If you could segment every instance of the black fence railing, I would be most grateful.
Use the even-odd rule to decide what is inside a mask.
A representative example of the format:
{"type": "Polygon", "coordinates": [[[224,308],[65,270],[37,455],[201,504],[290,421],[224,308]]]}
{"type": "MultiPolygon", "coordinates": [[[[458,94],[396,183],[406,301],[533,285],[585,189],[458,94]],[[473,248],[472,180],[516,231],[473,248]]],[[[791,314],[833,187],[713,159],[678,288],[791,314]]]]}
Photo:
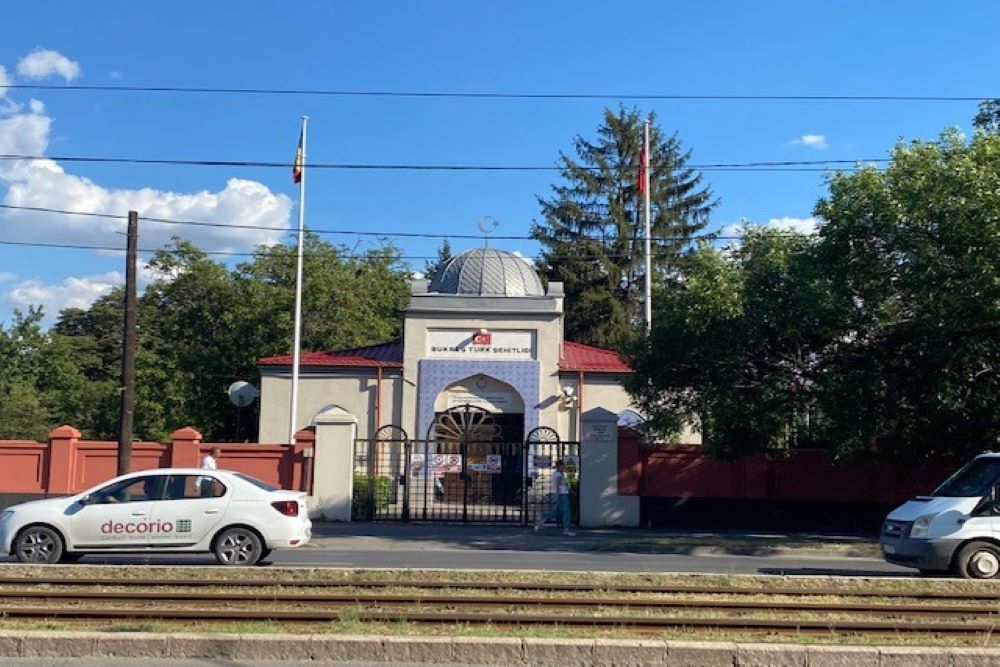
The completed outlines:
{"type": "MultiPolygon", "coordinates": [[[[554,510],[557,501],[551,478],[558,460],[564,460],[568,480],[575,491],[579,477],[579,443],[554,440],[519,442],[452,440],[410,440],[404,437],[356,440],[354,465],[353,520],[475,522],[529,524],[554,510]]],[[[575,517],[577,500],[575,492],[571,497],[575,517]]]]}

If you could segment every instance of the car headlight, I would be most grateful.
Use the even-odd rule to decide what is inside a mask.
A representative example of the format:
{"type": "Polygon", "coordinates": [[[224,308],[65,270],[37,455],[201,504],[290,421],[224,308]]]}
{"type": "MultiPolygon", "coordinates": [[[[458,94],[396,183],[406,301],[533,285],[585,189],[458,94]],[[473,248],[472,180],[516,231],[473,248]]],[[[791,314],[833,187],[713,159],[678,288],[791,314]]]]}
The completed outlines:
{"type": "Polygon", "coordinates": [[[0,523],[4,522],[11,518],[14,514],[14,511],[8,509],[0,513],[0,523]]]}
{"type": "Polygon", "coordinates": [[[933,518],[933,515],[927,515],[919,518],[914,522],[910,532],[910,537],[915,538],[921,538],[927,536],[931,522],[933,518]]]}

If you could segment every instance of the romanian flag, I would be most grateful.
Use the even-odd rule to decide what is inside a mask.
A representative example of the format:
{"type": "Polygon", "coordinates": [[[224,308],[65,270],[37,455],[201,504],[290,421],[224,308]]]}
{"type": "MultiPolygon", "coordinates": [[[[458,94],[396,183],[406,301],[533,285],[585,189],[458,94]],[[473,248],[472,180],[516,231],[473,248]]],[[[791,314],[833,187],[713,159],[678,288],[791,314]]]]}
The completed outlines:
{"type": "Polygon", "coordinates": [[[299,184],[302,179],[304,168],[303,133],[300,133],[300,138],[296,152],[292,170],[293,183],[299,184]]]}

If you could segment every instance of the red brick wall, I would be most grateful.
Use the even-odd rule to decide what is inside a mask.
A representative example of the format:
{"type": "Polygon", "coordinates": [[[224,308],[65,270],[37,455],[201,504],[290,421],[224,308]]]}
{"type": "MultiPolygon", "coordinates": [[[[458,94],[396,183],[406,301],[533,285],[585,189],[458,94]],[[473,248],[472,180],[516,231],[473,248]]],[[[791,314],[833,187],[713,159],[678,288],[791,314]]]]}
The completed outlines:
{"type": "MultiPolygon", "coordinates": [[[[0,440],[0,493],[25,494],[76,494],[117,475],[117,442],[81,440],[78,430],[63,425],[52,432],[48,442],[0,440]]],[[[218,464],[219,468],[243,472],[281,488],[309,491],[311,486],[313,458],[306,456],[306,451],[314,446],[315,434],[309,430],[299,431],[294,444],[218,443],[203,443],[196,429],[186,428],[174,432],[171,443],[133,442],[131,471],[165,467],[198,467],[203,456],[218,446],[222,451],[218,464]]]]}
{"type": "Polygon", "coordinates": [[[637,434],[622,428],[619,438],[619,494],[651,497],[734,499],[815,502],[848,502],[892,505],[919,494],[930,492],[959,466],[961,462],[950,462],[913,469],[868,463],[838,464],[830,460],[826,452],[814,450],[797,451],[786,457],[757,456],[733,462],[717,461],[703,454],[700,446],[640,444],[637,434]]]}

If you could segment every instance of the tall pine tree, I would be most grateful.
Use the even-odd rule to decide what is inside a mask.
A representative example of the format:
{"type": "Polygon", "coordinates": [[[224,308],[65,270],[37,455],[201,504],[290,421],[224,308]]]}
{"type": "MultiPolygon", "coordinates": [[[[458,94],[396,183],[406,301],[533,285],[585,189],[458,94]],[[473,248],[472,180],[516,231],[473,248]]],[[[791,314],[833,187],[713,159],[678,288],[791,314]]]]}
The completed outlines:
{"type": "MultiPolygon", "coordinates": [[[[643,119],[638,110],[621,108],[616,112],[606,108],[596,143],[579,136],[574,140],[575,157],[560,154],[560,170],[565,183],[553,186],[553,196],[549,199],[538,197],[545,222],[533,225],[532,234],[543,246],[537,267],[544,279],[563,282],[566,295],[566,335],[569,340],[610,348],[620,348],[642,320],[645,277],[644,259],[643,206],[637,178],[643,139],[643,119]]],[[[709,187],[702,183],[702,175],[687,166],[691,151],[684,150],[676,134],[667,137],[655,124],[650,124],[650,178],[654,284],[682,269],[682,259],[690,247],[690,238],[704,228],[715,201],[709,187]]]]}

